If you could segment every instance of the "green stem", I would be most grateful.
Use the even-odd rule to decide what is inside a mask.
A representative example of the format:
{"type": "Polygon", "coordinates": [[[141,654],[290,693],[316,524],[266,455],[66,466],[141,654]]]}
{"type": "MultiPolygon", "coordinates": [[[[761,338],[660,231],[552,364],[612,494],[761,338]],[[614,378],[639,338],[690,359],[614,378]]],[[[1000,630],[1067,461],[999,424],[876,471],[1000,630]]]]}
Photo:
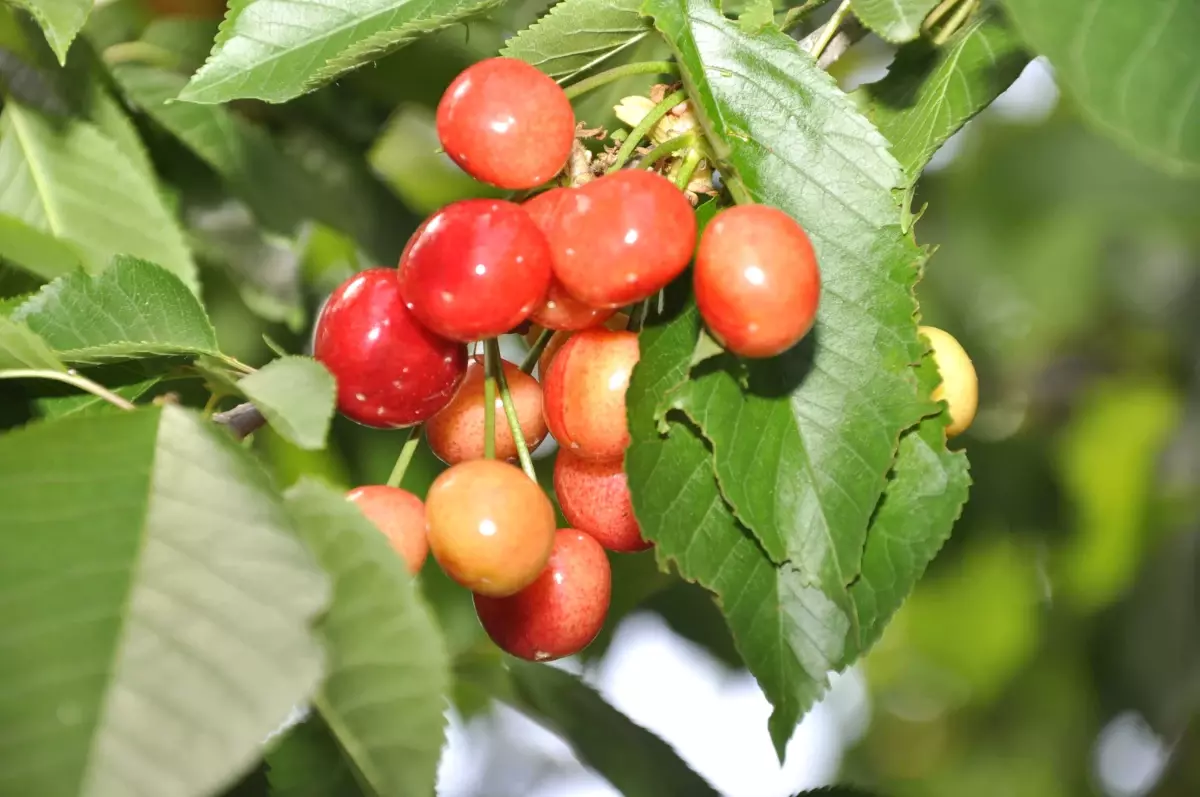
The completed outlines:
{"type": "Polygon", "coordinates": [[[686,96],[685,91],[679,90],[667,96],[649,111],[645,117],[636,125],[622,145],[617,154],[613,165],[609,167],[608,173],[616,172],[623,167],[633,153],[640,142],[661,119],[674,107],[684,100],[686,96]]]}
{"type": "Polygon", "coordinates": [[[618,67],[599,73],[581,81],[565,89],[566,96],[572,100],[589,91],[625,77],[642,74],[678,74],[678,66],[672,62],[664,61],[650,61],[630,64],[618,67]]]}
{"type": "Polygon", "coordinates": [[[965,0],[956,10],[954,14],[932,40],[933,46],[940,47],[960,29],[977,7],[979,0],[965,0]]]}
{"type": "Polygon", "coordinates": [[[850,5],[851,0],[843,0],[824,27],[819,38],[815,43],[810,53],[814,60],[818,60],[825,49],[833,39],[841,25],[851,11],[850,5]]]}
{"type": "Polygon", "coordinates": [[[658,161],[670,154],[691,146],[695,143],[695,134],[687,133],[669,140],[655,147],[639,159],[639,166],[651,170],[658,161]]]}
{"type": "Polygon", "coordinates": [[[520,367],[521,371],[527,374],[531,374],[547,345],[554,334],[554,330],[548,329],[544,329],[532,345],[520,367]]]}
{"type": "Polygon", "coordinates": [[[484,358],[485,379],[484,384],[484,455],[486,459],[495,459],[495,403],[497,382],[496,373],[499,368],[498,357],[493,354],[492,344],[495,340],[485,341],[484,358]]]}
{"type": "Polygon", "coordinates": [[[46,369],[13,369],[0,371],[0,379],[20,379],[25,378],[46,379],[65,383],[90,393],[121,409],[131,411],[136,409],[135,405],[95,382],[72,371],[65,372],[46,369]]]}
{"type": "Polygon", "coordinates": [[[421,426],[417,425],[407,430],[408,435],[386,484],[391,487],[400,487],[402,481],[406,471],[414,456],[420,441],[421,433],[421,426]]]}
{"type": "Polygon", "coordinates": [[[676,186],[681,190],[686,190],[687,186],[699,165],[702,159],[700,150],[693,148],[688,151],[678,172],[675,177],[676,186]]]}
{"type": "MultiPolygon", "coordinates": [[[[502,366],[497,371],[497,380],[502,404],[509,428],[517,450],[518,458],[522,468],[531,479],[536,482],[537,478],[516,410],[502,366]]],[[[499,361],[499,346],[496,339],[490,339],[485,343],[486,351],[492,355],[493,359],[499,361]]]]}
{"type": "Polygon", "coordinates": [[[628,331],[639,332],[643,326],[645,318],[648,312],[650,299],[648,298],[637,304],[631,311],[627,328],[628,331]]]}
{"type": "Polygon", "coordinates": [[[810,13],[824,5],[830,0],[807,0],[802,5],[789,10],[782,21],[780,27],[783,32],[787,32],[794,28],[804,21],[810,13]]]}
{"type": "Polygon", "coordinates": [[[922,24],[922,28],[927,31],[929,30],[949,12],[960,0],[941,0],[943,1],[927,15],[922,24]]]}
{"type": "Polygon", "coordinates": [[[735,203],[740,205],[749,204],[755,204],[753,199],[740,179],[730,174],[725,180],[725,184],[729,191],[735,203]]]}

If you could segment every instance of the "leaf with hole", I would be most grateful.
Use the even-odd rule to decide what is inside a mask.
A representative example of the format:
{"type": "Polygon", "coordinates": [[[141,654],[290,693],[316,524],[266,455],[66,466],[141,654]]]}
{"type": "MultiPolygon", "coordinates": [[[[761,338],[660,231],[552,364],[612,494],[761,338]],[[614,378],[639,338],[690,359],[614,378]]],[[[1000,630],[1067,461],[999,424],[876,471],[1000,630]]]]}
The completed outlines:
{"type": "Polygon", "coordinates": [[[176,797],[216,793],[259,760],[262,742],[295,704],[304,702],[319,684],[323,654],[310,626],[326,605],[329,585],[306,550],[294,537],[286,510],[260,465],[221,431],[189,411],[171,406],[38,423],[0,437],[0,506],[4,507],[4,533],[0,535],[0,602],[6,609],[0,633],[0,722],[7,740],[0,747],[0,794],[97,796],[137,792],[176,797]]]}

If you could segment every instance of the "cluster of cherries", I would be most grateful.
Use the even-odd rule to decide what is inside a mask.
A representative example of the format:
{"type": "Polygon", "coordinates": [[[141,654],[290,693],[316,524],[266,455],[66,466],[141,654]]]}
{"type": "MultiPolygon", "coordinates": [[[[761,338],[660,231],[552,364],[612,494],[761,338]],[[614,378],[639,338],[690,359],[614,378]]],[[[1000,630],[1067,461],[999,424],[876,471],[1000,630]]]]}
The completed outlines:
{"type": "MultiPolygon", "coordinates": [[[[424,423],[428,445],[450,467],[435,480],[424,503],[408,492],[388,486],[363,486],[348,494],[417,572],[429,550],[448,575],[474,593],[478,616],[491,639],[511,654],[535,661],[577,653],[597,635],[607,613],[612,579],[605,551],[632,552],[649,548],[637,525],[622,463],[629,439],[624,396],[639,353],[638,339],[619,310],[650,299],[694,262],[696,303],[713,334],[731,351],[750,357],[772,356],[794,345],[814,323],[820,280],[809,238],[789,216],[770,207],[749,205],[718,212],[699,239],[692,205],[675,184],[653,171],[633,167],[599,177],[575,188],[553,187],[522,203],[479,198],[451,203],[428,218],[409,240],[396,269],[378,268],[358,273],[332,293],[315,326],[314,353],[337,378],[339,411],[365,426],[399,428],[424,423]],[[495,379],[510,399],[519,433],[531,450],[551,432],[560,445],[554,469],[555,496],[572,528],[557,530],[554,507],[539,485],[512,463],[519,449],[508,423],[494,424],[495,459],[485,458],[486,372],[482,361],[468,357],[467,344],[509,333],[529,322],[554,333],[539,361],[540,383],[513,363],[501,362],[495,379]]],[[[505,189],[539,188],[561,173],[576,143],[576,123],[568,97],[554,81],[521,61],[495,57],[468,68],[450,85],[437,110],[438,133],[446,153],[472,176],[505,189]]]]}

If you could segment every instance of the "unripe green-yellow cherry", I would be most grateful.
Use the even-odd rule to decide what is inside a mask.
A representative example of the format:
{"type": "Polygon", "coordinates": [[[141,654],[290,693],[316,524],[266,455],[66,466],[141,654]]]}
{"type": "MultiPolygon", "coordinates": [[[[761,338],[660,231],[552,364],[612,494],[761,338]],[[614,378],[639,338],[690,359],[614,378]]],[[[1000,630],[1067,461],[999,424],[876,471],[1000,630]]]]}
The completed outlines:
{"type": "Polygon", "coordinates": [[[946,401],[950,422],[946,430],[948,437],[953,437],[965,431],[971,424],[976,414],[978,399],[978,378],[973,364],[965,350],[952,335],[936,327],[922,326],[919,331],[930,342],[942,381],[932,394],[934,401],[946,401]]]}

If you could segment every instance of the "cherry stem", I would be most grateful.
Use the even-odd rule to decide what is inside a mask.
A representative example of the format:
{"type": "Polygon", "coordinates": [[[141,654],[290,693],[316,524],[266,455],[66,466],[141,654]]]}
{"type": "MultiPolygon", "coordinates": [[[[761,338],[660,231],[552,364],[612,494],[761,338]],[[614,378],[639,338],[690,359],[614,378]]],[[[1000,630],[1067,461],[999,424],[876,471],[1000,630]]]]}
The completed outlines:
{"type": "Polygon", "coordinates": [[[554,333],[554,330],[544,328],[528,351],[520,367],[521,371],[527,374],[531,374],[554,333]]]}
{"type": "Polygon", "coordinates": [[[960,29],[974,11],[978,4],[978,0],[964,0],[942,29],[935,36],[932,41],[934,46],[940,47],[960,29]]]}
{"type": "Polygon", "coordinates": [[[572,100],[589,91],[625,77],[643,74],[678,74],[678,67],[675,63],[667,61],[647,61],[620,66],[594,75],[575,84],[565,89],[568,99],[572,100]]]}
{"type": "Polygon", "coordinates": [[[680,190],[685,190],[690,182],[702,159],[699,149],[693,148],[688,150],[678,172],[675,177],[675,183],[680,190]]]}
{"type": "Polygon", "coordinates": [[[633,307],[630,313],[629,320],[627,327],[627,331],[637,332],[641,330],[648,312],[650,299],[648,298],[633,307]]]}
{"type": "Polygon", "coordinates": [[[646,115],[633,129],[623,143],[616,156],[614,163],[608,168],[607,173],[613,173],[622,168],[634,152],[638,144],[663,117],[674,107],[686,99],[685,91],[679,90],[667,96],[649,111],[646,115]]]}
{"type": "Polygon", "coordinates": [[[668,155],[694,145],[696,138],[694,133],[687,133],[662,143],[643,156],[639,161],[639,167],[653,169],[656,163],[668,155]]]}
{"type": "MultiPolygon", "coordinates": [[[[519,460],[522,468],[531,479],[536,482],[537,478],[516,410],[502,365],[496,371],[496,376],[503,408],[512,437],[515,443],[519,460]]],[[[490,353],[495,361],[499,361],[499,346],[496,339],[490,339],[485,344],[485,352],[490,353]]]]}
{"type": "Polygon", "coordinates": [[[495,403],[497,382],[496,373],[498,369],[498,355],[494,354],[492,346],[496,341],[492,339],[484,343],[484,368],[485,372],[484,391],[484,455],[486,459],[495,459],[495,403]]]}
{"type": "Polygon", "coordinates": [[[851,0],[843,0],[821,31],[820,36],[814,44],[810,52],[814,60],[818,60],[825,49],[833,39],[841,25],[851,11],[851,0]]]}
{"type": "Polygon", "coordinates": [[[407,436],[396,462],[386,483],[390,487],[399,488],[404,476],[414,456],[420,441],[422,427],[418,425],[407,430],[407,436]]]}
{"type": "Polygon", "coordinates": [[[725,184],[736,204],[754,204],[753,198],[749,193],[741,179],[732,175],[725,177],[725,184]]]}
{"type": "Polygon", "coordinates": [[[784,32],[788,32],[802,22],[810,14],[828,2],[830,0],[807,0],[804,4],[788,11],[780,25],[780,29],[784,32]]]}
{"type": "Polygon", "coordinates": [[[13,369],[0,371],[0,379],[18,379],[27,378],[52,380],[68,384],[92,394],[123,410],[131,411],[136,409],[135,405],[124,398],[72,370],[66,372],[46,369],[13,369]]]}

